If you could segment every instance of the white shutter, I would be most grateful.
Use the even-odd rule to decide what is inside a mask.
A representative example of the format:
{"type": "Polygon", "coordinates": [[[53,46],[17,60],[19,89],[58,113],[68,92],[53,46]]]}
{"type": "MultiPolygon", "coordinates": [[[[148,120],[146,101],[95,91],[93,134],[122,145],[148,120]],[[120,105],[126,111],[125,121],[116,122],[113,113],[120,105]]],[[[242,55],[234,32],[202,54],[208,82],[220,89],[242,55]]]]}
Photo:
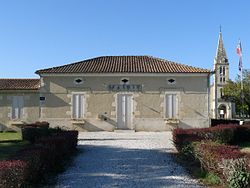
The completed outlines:
{"type": "Polygon", "coordinates": [[[24,115],[23,106],[24,108],[24,97],[23,96],[19,96],[18,99],[18,110],[19,108],[18,112],[19,114],[18,118],[21,119],[24,115]]]}
{"type": "Polygon", "coordinates": [[[79,98],[79,118],[83,118],[85,113],[84,107],[85,103],[85,99],[84,95],[80,95],[79,98]]]}
{"type": "Polygon", "coordinates": [[[131,95],[127,95],[126,98],[127,102],[126,100],[126,106],[127,104],[126,109],[126,118],[127,116],[126,121],[127,127],[131,127],[131,122],[132,124],[131,120],[132,122],[132,96],[131,95]]]}
{"type": "Polygon", "coordinates": [[[77,95],[75,94],[73,94],[72,99],[72,109],[73,113],[72,111],[72,116],[73,118],[77,118],[77,95]]]}
{"type": "Polygon", "coordinates": [[[176,107],[177,103],[177,100],[176,95],[172,95],[172,118],[176,118],[177,106],[176,107]]]}
{"type": "Polygon", "coordinates": [[[12,119],[17,119],[18,117],[18,101],[17,96],[13,96],[12,101],[12,119]]]}
{"type": "Polygon", "coordinates": [[[24,99],[23,96],[13,96],[12,101],[12,119],[20,119],[24,116],[23,115],[24,99]]]}
{"type": "Polygon", "coordinates": [[[166,95],[166,118],[172,118],[172,95],[166,95]]]}
{"type": "Polygon", "coordinates": [[[166,105],[165,108],[165,117],[168,118],[176,118],[177,116],[177,110],[178,106],[177,106],[178,104],[177,99],[177,95],[175,94],[167,94],[165,98],[166,105]]]}
{"type": "Polygon", "coordinates": [[[84,109],[85,103],[85,99],[84,95],[80,94],[73,94],[72,99],[73,100],[72,103],[72,117],[76,119],[84,118],[85,108],[84,109]]]}

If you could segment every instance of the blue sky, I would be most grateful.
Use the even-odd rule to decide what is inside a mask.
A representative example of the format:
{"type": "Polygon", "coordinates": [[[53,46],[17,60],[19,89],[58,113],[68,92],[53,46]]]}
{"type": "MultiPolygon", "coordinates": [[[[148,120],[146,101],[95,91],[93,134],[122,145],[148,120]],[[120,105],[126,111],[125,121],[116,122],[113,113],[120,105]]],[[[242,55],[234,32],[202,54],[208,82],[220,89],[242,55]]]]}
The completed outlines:
{"type": "Polygon", "coordinates": [[[244,0],[149,0],[35,0],[0,0],[0,78],[13,77],[17,78],[38,77],[33,73],[39,69],[62,65],[102,55],[150,55],[185,64],[205,68],[212,69],[216,50],[219,31],[219,26],[222,25],[223,38],[230,64],[230,76],[233,80],[238,73],[238,59],[235,51],[239,37],[242,41],[243,53],[243,64],[244,68],[250,69],[250,1],[244,0]]]}

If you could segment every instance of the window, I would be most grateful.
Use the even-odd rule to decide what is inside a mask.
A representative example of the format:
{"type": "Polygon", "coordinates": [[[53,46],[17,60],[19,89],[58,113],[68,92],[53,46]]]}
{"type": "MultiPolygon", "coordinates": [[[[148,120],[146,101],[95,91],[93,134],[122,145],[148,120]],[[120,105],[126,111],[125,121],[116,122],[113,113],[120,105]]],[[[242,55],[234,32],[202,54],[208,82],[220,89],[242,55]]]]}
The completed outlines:
{"type": "Polygon", "coordinates": [[[223,76],[225,76],[225,67],[223,67],[223,76]]]}
{"type": "Polygon", "coordinates": [[[120,82],[120,83],[125,85],[128,84],[129,84],[129,78],[122,78],[120,82]]]}
{"type": "Polygon", "coordinates": [[[82,94],[73,94],[72,97],[72,118],[75,119],[80,119],[84,118],[85,110],[85,96],[82,94]]]}
{"type": "Polygon", "coordinates": [[[12,116],[11,116],[13,120],[21,119],[23,115],[24,99],[24,97],[22,96],[13,96],[12,101],[12,116]]]}
{"type": "Polygon", "coordinates": [[[220,67],[220,76],[222,73],[222,67],[220,67]]]}
{"type": "Polygon", "coordinates": [[[220,93],[221,99],[224,95],[223,88],[220,88],[220,93]]]}
{"type": "Polygon", "coordinates": [[[81,84],[83,84],[83,79],[81,78],[76,78],[75,80],[74,78],[74,83],[78,85],[81,84]]]}
{"type": "Polygon", "coordinates": [[[165,117],[168,118],[177,118],[177,95],[175,94],[167,94],[165,98],[166,107],[164,108],[166,108],[165,113],[165,117]]]}
{"type": "Polygon", "coordinates": [[[176,80],[172,78],[170,79],[168,79],[168,83],[169,85],[173,85],[176,84],[176,80]]]}

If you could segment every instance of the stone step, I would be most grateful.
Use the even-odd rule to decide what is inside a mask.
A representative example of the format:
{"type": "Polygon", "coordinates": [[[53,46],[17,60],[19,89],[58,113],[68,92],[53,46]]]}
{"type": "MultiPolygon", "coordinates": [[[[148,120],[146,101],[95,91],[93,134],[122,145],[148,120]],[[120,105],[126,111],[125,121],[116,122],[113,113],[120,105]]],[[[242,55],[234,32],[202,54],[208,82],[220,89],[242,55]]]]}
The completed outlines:
{"type": "Polygon", "coordinates": [[[129,130],[131,129],[125,130],[121,129],[117,129],[115,130],[114,131],[114,132],[119,133],[132,133],[136,131],[134,130],[129,130]]]}

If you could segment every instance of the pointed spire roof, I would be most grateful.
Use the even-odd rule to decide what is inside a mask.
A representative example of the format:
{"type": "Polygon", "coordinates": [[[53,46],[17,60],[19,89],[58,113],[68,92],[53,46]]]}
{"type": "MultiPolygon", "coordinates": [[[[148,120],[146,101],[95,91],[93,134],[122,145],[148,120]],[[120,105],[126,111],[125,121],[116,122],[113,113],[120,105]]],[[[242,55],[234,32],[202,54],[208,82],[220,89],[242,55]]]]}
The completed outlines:
{"type": "Polygon", "coordinates": [[[224,46],[222,35],[221,28],[220,26],[220,29],[218,43],[216,54],[215,61],[216,59],[216,63],[223,63],[228,64],[228,61],[226,53],[224,46]]]}

